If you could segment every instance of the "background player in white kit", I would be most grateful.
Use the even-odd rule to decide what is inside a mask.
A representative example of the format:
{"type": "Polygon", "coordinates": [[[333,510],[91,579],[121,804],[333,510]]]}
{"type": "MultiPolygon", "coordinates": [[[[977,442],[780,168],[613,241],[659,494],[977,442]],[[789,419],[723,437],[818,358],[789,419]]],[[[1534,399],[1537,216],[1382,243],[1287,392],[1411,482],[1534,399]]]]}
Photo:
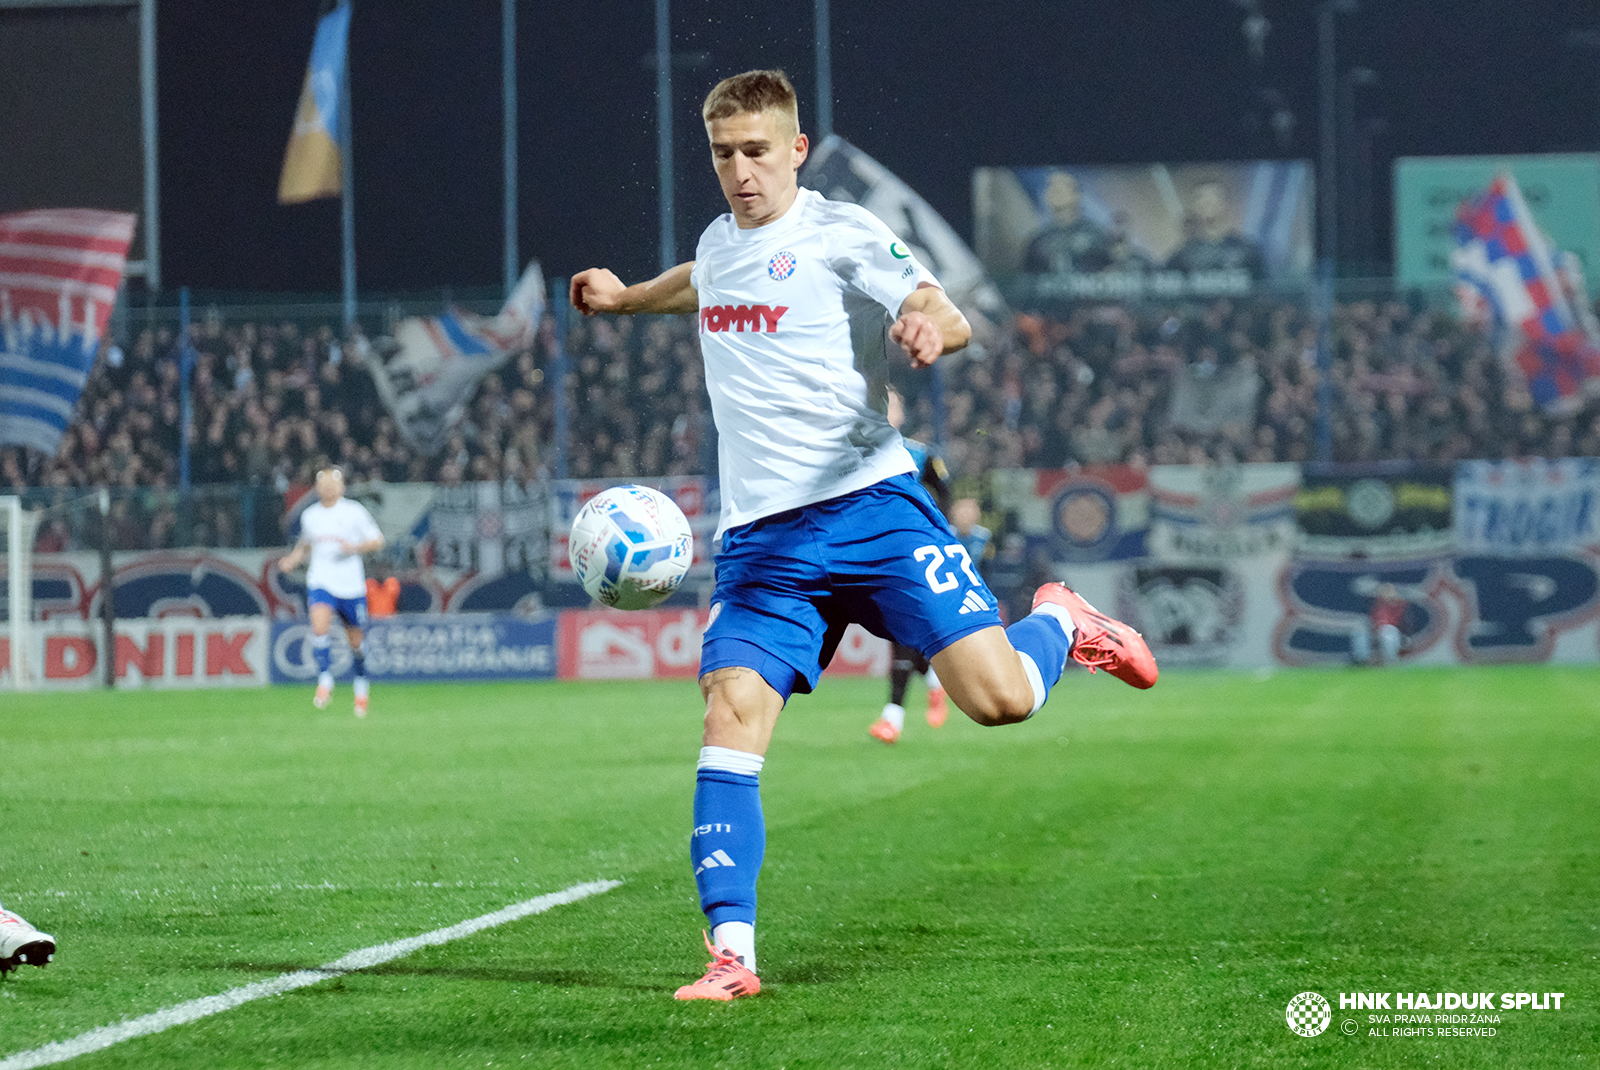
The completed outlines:
{"type": "Polygon", "coordinates": [[[884,415],[886,340],[921,368],[968,343],[970,327],[933,278],[883,224],[859,206],[835,203],[797,186],[796,173],[808,154],[792,87],[781,71],[750,71],[717,84],[702,107],[715,169],[731,211],[705,230],[695,260],[633,287],[598,267],[573,276],[570,299],[584,313],[697,313],[707,382],[718,432],[722,512],[711,620],[703,640],[700,684],[707,706],[695,797],[691,860],[714,941],[709,971],[676,998],[727,1000],[760,992],[755,955],[756,878],[766,847],[758,777],[776,721],[791,693],[812,691],[850,621],[913,647],[931,660],[954,703],[979,724],[996,725],[1024,720],[1040,707],[1070,657],[1141,688],[1156,683],[1156,664],[1137,632],[1099,613],[1061,584],[1048,584],[1035,595],[1033,613],[1003,630],[994,599],[934,503],[916,481],[912,458],[884,415]]]}
{"type": "Polygon", "coordinates": [[[343,497],[344,479],[338,467],[318,471],[315,483],[319,501],[302,511],[300,539],[291,552],[278,561],[281,571],[290,571],[309,555],[307,584],[313,655],[319,674],[314,703],[319,709],[327,706],[333,690],[330,628],[335,614],[342,620],[354,661],[354,710],[357,716],[366,716],[370,692],[361,645],[367,618],[365,574],[361,555],[381,549],[385,541],[369,511],[359,503],[343,497]]]}

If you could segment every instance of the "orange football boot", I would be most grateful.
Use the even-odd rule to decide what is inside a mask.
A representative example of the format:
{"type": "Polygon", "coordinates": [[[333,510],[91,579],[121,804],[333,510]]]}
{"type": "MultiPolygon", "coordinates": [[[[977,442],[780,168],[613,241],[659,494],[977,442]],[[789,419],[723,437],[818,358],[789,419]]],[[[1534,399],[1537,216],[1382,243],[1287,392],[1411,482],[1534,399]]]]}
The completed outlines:
{"type": "Polygon", "coordinates": [[[713,957],[704,976],[694,983],[680,987],[673,997],[678,1000],[708,999],[722,1001],[730,1001],[736,998],[757,995],[760,991],[760,983],[756,974],[745,967],[743,958],[713,946],[708,935],[703,934],[707,948],[713,957]]]}
{"type": "Polygon", "coordinates": [[[1131,627],[1100,612],[1064,584],[1052,581],[1037,589],[1032,603],[1033,609],[1047,602],[1060,606],[1068,612],[1077,630],[1069,656],[1092,671],[1103,668],[1111,675],[1137,688],[1149,688],[1157,682],[1158,670],[1153,654],[1141,635],[1131,627]]]}
{"type": "Polygon", "coordinates": [[[901,733],[888,719],[881,717],[869,727],[869,734],[874,738],[891,745],[896,743],[901,733]]]}

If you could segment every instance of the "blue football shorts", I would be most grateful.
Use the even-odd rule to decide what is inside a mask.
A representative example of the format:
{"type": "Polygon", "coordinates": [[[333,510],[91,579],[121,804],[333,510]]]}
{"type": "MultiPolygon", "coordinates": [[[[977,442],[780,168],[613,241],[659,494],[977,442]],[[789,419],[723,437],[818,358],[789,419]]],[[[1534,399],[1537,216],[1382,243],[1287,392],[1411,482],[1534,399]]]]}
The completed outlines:
{"type": "Polygon", "coordinates": [[[322,589],[318,588],[309,592],[308,600],[311,605],[322,604],[332,607],[335,614],[347,627],[363,628],[367,626],[367,605],[365,596],[354,598],[339,598],[322,589]]]}
{"type": "Polygon", "coordinates": [[[911,474],[902,474],[849,494],[760,519],[725,532],[716,562],[716,584],[710,622],[703,638],[700,672],[735,666],[755,669],[786,700],[793,692],[810,693],[835,652],[847,625],[852,622],[930,657],[969,634],[1001,623],[997,603],[962,544],[925,490],[911,474]]]}

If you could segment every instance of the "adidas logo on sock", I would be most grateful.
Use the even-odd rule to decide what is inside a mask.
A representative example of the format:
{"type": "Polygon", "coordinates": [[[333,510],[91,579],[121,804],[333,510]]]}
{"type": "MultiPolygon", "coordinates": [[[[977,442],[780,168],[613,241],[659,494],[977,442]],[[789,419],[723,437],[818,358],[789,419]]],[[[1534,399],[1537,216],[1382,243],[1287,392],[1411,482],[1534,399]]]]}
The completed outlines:
{"type": "Polygon", "coordinates": [[[977,592],[969,589],[966,594],[959,612],[963,615],[975,612],[985,612],[990,608],[977,592]]]}
{"type": "Polygon", "coordinates": [[[700,861],[699,865],[695,871],[695,876],[709,868],[729,867],[736,868],[736,863],[724,850],[718,849],[700,861]]]}

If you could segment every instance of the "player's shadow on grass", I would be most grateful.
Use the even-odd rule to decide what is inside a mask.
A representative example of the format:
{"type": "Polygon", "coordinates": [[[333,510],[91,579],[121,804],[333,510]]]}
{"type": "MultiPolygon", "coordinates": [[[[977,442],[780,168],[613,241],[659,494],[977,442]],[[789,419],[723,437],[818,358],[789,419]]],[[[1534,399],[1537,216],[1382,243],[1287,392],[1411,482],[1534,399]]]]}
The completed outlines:
{"type": "MultiPolygon", "coordinates": [[[[463,966],[409,966],[397,964],[384,964],[346,973],[328,972],[329,979],[362,975],[375,976],[411,976],[519,984],[535,984],[559,987],[603,988],[654,992],[668,986],[666,982],[651,985],[624,981],[610,973],[588,970],[569,970],[494,968],[463,966]]],[[[315,963],[228,962],[215,964],[214,969],[253,972],[288,973],[317,969],[323,964],[315,963]]]]}

